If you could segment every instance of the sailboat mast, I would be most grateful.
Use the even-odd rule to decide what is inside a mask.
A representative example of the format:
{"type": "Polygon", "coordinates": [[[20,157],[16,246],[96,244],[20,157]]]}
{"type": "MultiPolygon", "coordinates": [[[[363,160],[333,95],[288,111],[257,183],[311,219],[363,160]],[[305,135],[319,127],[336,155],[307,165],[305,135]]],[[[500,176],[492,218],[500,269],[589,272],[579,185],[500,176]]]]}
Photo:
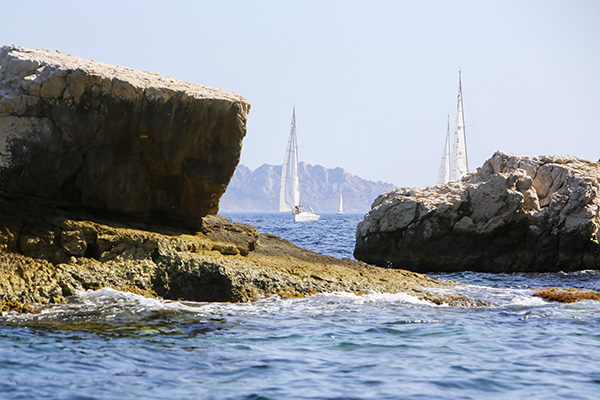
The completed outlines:
{"type": "Polygon", "coordinates": [[[293,107],[293,113],[291,126],[291,130],[293,135],[294,145],[294,173],[295,171],[294,180],[294,200],[296,206],[301,206],[300,184],[299,175],[299,161],[297,139],[296,123],[295,108],[295,104],[293,107]]]}
{"type": "Polygon", "coordinates": [[[464,155],[465,173],[469,173],[468,164],[467,146],[466,141],[466,128],[464,114],[463,99],[462,88],[461,71],[459,68],[459,83],[460,105],[460,110],[462,125],[462,136],[464,155]]]}

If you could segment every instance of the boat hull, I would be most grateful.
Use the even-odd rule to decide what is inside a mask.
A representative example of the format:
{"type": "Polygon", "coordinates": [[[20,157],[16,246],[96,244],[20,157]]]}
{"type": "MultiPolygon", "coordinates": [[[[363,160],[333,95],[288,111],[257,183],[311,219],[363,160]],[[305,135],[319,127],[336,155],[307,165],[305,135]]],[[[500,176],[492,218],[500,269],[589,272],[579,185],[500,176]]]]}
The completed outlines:
{"type": "Polygon", "coordinates": [[[320,215],[312,213],[312,212],[305,211],[294,215],[295,222],[312,222],[317,221],[320,217],[320,215]]]}

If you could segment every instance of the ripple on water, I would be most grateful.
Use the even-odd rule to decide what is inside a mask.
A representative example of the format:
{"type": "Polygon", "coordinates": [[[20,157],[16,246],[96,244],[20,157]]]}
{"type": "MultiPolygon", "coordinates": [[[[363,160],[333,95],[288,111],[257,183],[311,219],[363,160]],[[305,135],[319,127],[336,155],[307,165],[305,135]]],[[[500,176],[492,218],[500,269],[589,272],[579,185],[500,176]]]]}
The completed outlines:
{"type": "MultiPolygon", "coordinates": [[[[143,392],[148,399],[171,398],[244,398],[255,395],[274,398],[397,398],[399,392],[405,398],[539,398],[544,397],[584,398],[596,388],[600,373],[596,361],[600,353],[600,308],[594,302],[566,305],[544,303],[532,305],[506,301],[501,305],[476,309],[434,306],[403,296],[333,294],[301,299],[268,298],[254,303],[239,304],[162,302],[106,290],[82,295],[78,303],[50,308],[38,316],[4,316],[0,331],[0,353],[6,378],[0,385],[2,392],[30,398],[136,398],[143,392]]],[[[500,296],[522,296],[511,289],[500,296]]]]}
{"type": "MultiPolygon", "coordinates": [[[[3,314],[0,326],[0,397],[8,399],[283,399],[469,399],[544,398],[595,399],[600,388],[600,302],[586,301],[570,304],[553,304],[531,296],[531,287],[572,286],[587,290],[600,290],[599,271],[584,271],[577,273],[539,274],[483,274],[470,272],[434,275],[465,283],[445,293],[462,294],[490,302],[490,306],[478,308],[437,306],[405,294],[358,296],[342,292],[299,299],[272,297],[251,303],[234,304],[160,301],[105,289],[81,294],[73,304],[45,308],[38,314],[3,314]]],[[[338,257],[352,257],[356,224],[363,216],[349,216],[345,219],[323,214],[321,224],[295,224],[280,215],[244,215],[241,222],[257,225],[260,231],[279,235],[301,246],[338,257]]]]}

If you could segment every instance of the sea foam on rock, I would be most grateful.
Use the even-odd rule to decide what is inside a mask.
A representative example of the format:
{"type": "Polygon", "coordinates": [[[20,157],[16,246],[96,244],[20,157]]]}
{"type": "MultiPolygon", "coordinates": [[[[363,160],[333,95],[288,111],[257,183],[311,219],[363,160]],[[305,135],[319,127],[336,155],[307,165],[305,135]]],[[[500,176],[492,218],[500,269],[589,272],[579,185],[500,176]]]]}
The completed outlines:
{"type": "Polygon", "coordinates": [[[476,171],[457,181],[422,189],[404,188],[379,196],[372,205],[372,209],[358,226],[355,258],[366,262],[422,272],[433,271],[447,272],[466,270],[489,272],[527,272],[568,271],[600,268],[600,167],[598,163],[570,156],[550,156],[530,157],[498,151],[476,171]]]}
{"type": "Polygon", "coordinates": [[[30,49],[13,45],[0,48],[0,187],[3,191],[77,203],[90,207],[140,215],[157,215],[188,224],[199,224],[202,216],[217,213],[219,200],[231,178],[239,160],[250,104],[241,96],[221,90],[184,82],[155,74],[107,64],[51,50],[30,49]]]}

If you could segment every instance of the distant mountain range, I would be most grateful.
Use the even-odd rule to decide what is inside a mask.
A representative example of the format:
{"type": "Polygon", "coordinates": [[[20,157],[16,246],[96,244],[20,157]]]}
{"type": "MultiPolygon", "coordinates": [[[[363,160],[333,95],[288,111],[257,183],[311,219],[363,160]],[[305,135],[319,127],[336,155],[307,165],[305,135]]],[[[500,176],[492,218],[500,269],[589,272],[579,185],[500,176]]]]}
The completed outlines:
{"type": "MultiPolygon", "coordinates": [[[[393,184],[369,181],[348,173],[342,168],[329,169],[319,165],[312,165],[299,162],[299,169],[301,188],[301,193],[303,205],[312,207],[317,213],[332,213],[338,210],[341,192],[343,196],[344,211],[348,213],[366,213],[377,196],[395,189],[393,184]]],[[[220,202],[220,210],[226,212],[279,212],[279,200],[281,169],[281,165],[276,166],[264,164],[253,171],[247,167],[239,164],[227,189],[220,202]]]]}

